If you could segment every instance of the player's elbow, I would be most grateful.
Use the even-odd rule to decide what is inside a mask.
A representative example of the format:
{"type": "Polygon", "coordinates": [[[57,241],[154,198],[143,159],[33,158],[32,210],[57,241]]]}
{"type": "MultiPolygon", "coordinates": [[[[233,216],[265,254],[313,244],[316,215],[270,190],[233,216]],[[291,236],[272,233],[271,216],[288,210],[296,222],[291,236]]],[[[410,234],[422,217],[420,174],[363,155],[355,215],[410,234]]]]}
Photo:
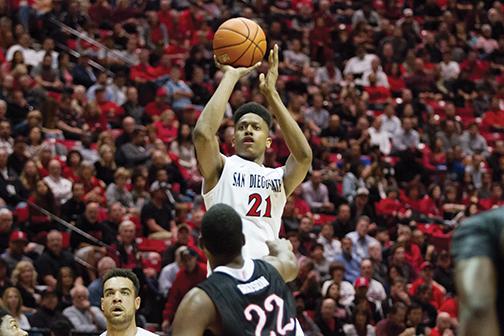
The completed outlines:
{"type": "Polygon", "coordinates": [[[295,258],[290,260],[284,264],[284,280],[285,282],[289,282],[295,280],[299,272],[299,269],[298,264],[296,259],[295,258]]]}
{"type": "Polygon", "coordinates": [[[194,144],[203,144],[207,143],[215,138],[215,135],[210,133],[207,127],[203,127],[200,125],[196,125],[196,126],[193,131],[192,136],[194,144]]]}

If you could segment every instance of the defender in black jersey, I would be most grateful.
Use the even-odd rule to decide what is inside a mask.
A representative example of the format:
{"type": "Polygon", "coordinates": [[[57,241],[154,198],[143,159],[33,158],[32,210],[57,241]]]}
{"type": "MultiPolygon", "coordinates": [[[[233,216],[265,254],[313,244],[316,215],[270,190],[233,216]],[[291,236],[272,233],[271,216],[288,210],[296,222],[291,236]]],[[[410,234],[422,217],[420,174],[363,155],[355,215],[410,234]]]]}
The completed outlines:
{"type": "Polygon", "coordinates": [[[459,335],[464,336],[480,335],[491,336],[496,336],[504,334],[504,206],[467,219],[455,230],[452,245],[452,253],[456,260],[455,277],[459,298],[459,335]]]}
{"type": "Polygon", "coordinates": [[[240,216],[234,209],[224,204],[216,204],[207,211],[202,221],[200,242],[214,271],[210,277],[186,294],[177,311],[173,324],[173,336],[182,336],[218,335],[227,336],[247,335],[258,336],[285,335],[304,335],[296,319],[296,311],[293,297],[284,281],[292,281],[297,275],[298,269],[296,259],[289,241],[283,239],[266,242],[271,253],[262,260],[243,259],[241,249],[245,242],[245,238],[242,233],[242,224],[240,216]]]}

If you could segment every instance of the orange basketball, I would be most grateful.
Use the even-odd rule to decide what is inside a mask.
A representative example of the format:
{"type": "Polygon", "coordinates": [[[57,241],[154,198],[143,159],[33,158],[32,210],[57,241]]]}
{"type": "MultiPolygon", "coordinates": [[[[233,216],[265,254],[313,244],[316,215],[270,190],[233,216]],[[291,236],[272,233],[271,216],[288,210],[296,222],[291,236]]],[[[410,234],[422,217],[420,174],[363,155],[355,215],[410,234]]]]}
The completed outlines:
{"type": "Polygon", "coordinates": [[[214,36],[213,43],[213,50],[219,63],[226,64],[236,67],[250,67],[263,59],[267,49],[267,44],[265,34],[259,25],[250,19],[240,17],[230,19],[226,21],[219,27],[214,36]]]}

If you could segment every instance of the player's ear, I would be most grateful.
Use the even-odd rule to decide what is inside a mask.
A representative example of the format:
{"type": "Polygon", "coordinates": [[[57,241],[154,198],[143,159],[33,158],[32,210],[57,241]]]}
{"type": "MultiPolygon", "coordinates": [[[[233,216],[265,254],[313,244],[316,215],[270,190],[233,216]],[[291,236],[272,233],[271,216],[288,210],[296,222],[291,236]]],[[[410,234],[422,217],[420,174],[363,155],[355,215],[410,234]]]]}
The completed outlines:
{"type": "Polygon", "coordinates": [[[138,310],[140,308],[141,300],[140,296],[137,296],[135,299],[135,310],[138,310]]]}
{"type": "Polygon", "coordinates": [[[246,238],[245,240],[245,236],[242,232],[241,238],[242,237],[241,241],[242,239],[242,246],[246,245],[245,244],[246,238]]]}
{"type": "Polygon", "coordinates": [[[100,300],[101,302],[100,301],[101,309],[103,311],[104,311],[103,300],[104,300],[102,296],[100,300]]]}
{"type": "Polygon", "coordinates": [[[269,149],[271,147],[272,143],[272,138],[270,137],[269,136],[266,140],[266,148],[269,149]]]}

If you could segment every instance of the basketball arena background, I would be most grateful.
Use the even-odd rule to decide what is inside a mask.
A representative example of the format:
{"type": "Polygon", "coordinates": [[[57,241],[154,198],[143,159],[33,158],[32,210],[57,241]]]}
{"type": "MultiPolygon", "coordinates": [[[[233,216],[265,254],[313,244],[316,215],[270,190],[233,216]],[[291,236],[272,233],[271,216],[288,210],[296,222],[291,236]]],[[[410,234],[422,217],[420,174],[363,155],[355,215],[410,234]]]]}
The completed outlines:
{"type": "MultiPolygon", "coordinates": [[[[3,308],[18,320],[22,328],[34,335],[67,334],[96,335],[105,329],[99,312],[73,326],[67,310],[84,299],[99,308],[103,273],[114,267],[132,268],[142,280],[142,306],[137,315],[138,325],[163,334],[184,294],[206,276],[206,258],[197,245],[203,208],[200,177],[191,138],[192,127],[223,76],[213,62],[212,37],[221,22],[240,15],[258,22],[265,32],[269,49],[276,43],[280,48],[280,74],[276,89],[309,141],[314,154],[312,169],[303,184],[289,198],[284,210],[282,236],[291,240],[300,263],[299,277],[289,285],[296,299],[298,319],[308,335],[371,335],[398,335],[407,327],[416,329],[416,334],[447,335],[450,328],[455,333],[458,317],[450,244],[452,233],[464,218],[504,204],[504,43],[503,6],[497,1],[396,1],[294,0],[290,1],[76,0],[0,0],[0,292],[3,308]],[[81,283],[89,290],[72,298],[71,289],[81,283]]],[[[219,134],[222,154],[233,155],[233,111],[246,101],[265,102],[258,90],[258,75],[269,68],[265,59],[259,68],[234,88],[219,134]]],[[[265,166],[276,167],[284,164],[289,152],[278,128],[272,128],[273,147],[267,151],[265,166]]]]}

